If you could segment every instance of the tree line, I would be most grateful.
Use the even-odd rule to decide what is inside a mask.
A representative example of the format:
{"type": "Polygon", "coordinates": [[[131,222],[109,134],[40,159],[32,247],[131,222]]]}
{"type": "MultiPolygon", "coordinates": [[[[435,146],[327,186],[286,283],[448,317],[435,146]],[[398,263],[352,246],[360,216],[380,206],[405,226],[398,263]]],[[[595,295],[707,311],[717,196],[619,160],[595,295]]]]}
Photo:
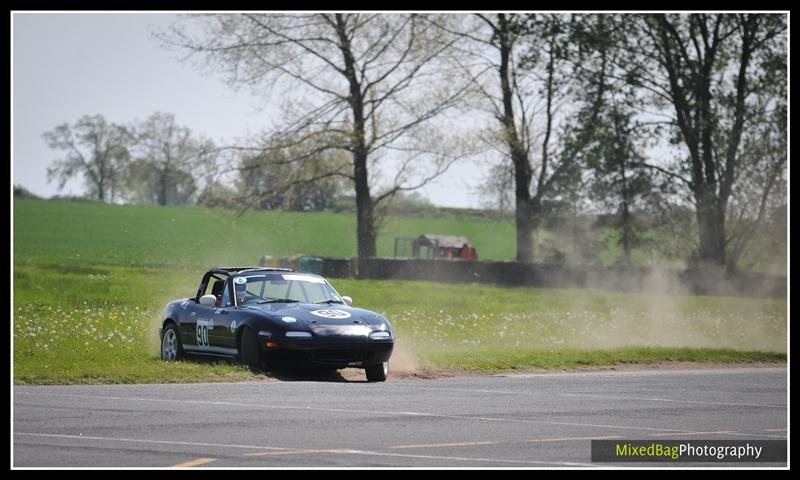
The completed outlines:
{"type": "Polygon", "coordinates": [[[189,128],[176,124],[174,114],[155,112],[145,120],[127,125],[110,123],[101,115],[86,115],[71,124],[65,122],[42,135],[50,148],[63,152],[63,157],[54,161],[48,172],[48,179],[58,181],[61,189],[71,177],[82,176],[87,188],[87,195],[103,202],[126,201],[137,203],[155,203],[161,205],[178,205],[192,202],[197,191],[199,174],[215,162],[216,148],[212,141],[194,134],[189,128]]]}
{"type": "MultiPolygon", "coordinates": [[[[374,257],[377,233],[389,200],[430,183],[458,162],[479,158],[492,163],[485,190],[515,211],[517,261],[536,261],[534,237],[552,211],[596,211],[613,214],[627,258],[640,236],[636,213],[643,209],[682,221],[668,223],[674,234],[691,237],[697,266],[733,269],[775,212],[786,206],[787,134],[787,28],[784,14],[511,14],[249,13],[186,15],[156,36],[163,45],[194,61],[203,71],[221,74],[234,87],[247,88],[281,106],[270,130],[237,145],[213,146],[209,141],[184,136],[160,114],[134,129],[105,124],[78,134],[94,116],[45,134],[50,146],[69,152],[50,172],[63,179],[81,171],[100,200],[122,193],[162,204],[195,188],[199,165],[214,166],[210,176],[236,172],[235,192],[245,205],[262,208],[284,207],[301,197],[306,205],[316,192],[319,204],[332,193],[352,188],[355,195],[358,257],[374,257]],[[95,165],[73,147],[77,140],[95,142],[95,165]],[[114,164],[132,159],[123,183],[114,164]],[[166,143],[177,147],[165,154],[166,143]]],[[[202,191],[210,198],[228,188],[209,180],[202,191]]]]}

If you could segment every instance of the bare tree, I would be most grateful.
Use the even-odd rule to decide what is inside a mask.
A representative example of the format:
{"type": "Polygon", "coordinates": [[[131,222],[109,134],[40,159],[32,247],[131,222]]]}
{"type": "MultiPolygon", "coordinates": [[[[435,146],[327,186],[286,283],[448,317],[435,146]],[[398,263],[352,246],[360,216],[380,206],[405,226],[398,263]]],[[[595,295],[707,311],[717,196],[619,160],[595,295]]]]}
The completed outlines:
{"type": "Polygon", "coordinates": [[[59,179],[59,189],[63,188],[67,181],[77,175],[82,175],[89,190],[89,194],[101,201],[113,200],[119,189],[123,171],[129,159],[128,147],[131,141],[131,135],[125,127],[107,122],[100,114],[91,116],[87,115],[80,118],[73,124],[64,123],[42,135],[50,149],[65,151],[65,157],[57,160],[48,169],[48,180],[59,179]]]}
{"type": "Polygon", "coordinates": [[[268,148],[303,150],[292,161],[301,161],[331,150],[346,151],[353,158],[350,173],[327,172],[331,175],[346,175],[353,183],[356,195],[358,257],[364,258],[376,256],[377,205],[397,192],[419,188],[444,172],[460,154],[424,141],[437,137],[431,121],[454,105],[466,85],[460,86],[434,62],[454,42],[413,14],[337,13],[297,14],[250,14],[193,16],[161,37],[166,44],[205,61],[205,67],[224,72],[232,85],[252,87],[257,92],[278,92],[286,101],[284,120],[268,141],[268,148]],[[372,196],[374,173],[380,160],[394,161],[396,174],[387,189],[379,196],[372,196]],[[200,34],[191,33],[192,20],[197,20],[203,30],[200,34]]]}
{"type": "Polygon", "coordinates": [[[139,122],[134,128],[135,140],[132,150],[135,159],[128,171],[128,189],[141,201],[153,201],[159,205],[187,203],[197,188],[195,177],[214,161],[215,147],[211,141],[195,136],[189,127],[180,126],[176,123],[174,114],[169,113],[155,112],[143,122],[139,122]]]}
{"type": "Polygon", "coordinates": [[[774,217],[786,213],[788,187],[786,179],[788,158],[787,139],[787,111],[785,102],[769,119],[743,133],[742,146],[738,168],[740,172],[736,187],[736,191],[732,193],[728,206],[728,213],[731,217],[726,238],[727,249],[726,254],[727,265],[731,269],[742,267],[750,269],[770,253],[768,249],[750,248],[755,243],[765,244],[764,238],[774,238],[773,243],[782,243],[782,250],[786,250],[785,217],[783,223],[774,217]],[[745,265],[739,265],[740,260],[745,257],[749,257],[745,265]],[[751,249],[750,255],[745,253],[751,249]]]}
{"type": "Polygon", "coordinates": [[[569,177],[580,174],[575,159],[582,144],[561,145],[556,133],[565,115],[558,110],[566,103],[568,92],[566,81],[573,73],[571,63],[564,61],[571,53],[567,47],[570,17],[562,15],[524,15],[499,13],[495,15],[476,14],[454,25],[444,19],[433,20],[441,30],[466,40],[458,53],[462,73],[478,84],[482,99],[479,108],[493,116],[499,127],[496,139],[504,145],[504,154],[513,166],[514,184],[517,261],[534,261],[534,233],[538,228],[545,210],[543,201],[549,196],[556,196],[559,185],[569,183],[569,177]]]}

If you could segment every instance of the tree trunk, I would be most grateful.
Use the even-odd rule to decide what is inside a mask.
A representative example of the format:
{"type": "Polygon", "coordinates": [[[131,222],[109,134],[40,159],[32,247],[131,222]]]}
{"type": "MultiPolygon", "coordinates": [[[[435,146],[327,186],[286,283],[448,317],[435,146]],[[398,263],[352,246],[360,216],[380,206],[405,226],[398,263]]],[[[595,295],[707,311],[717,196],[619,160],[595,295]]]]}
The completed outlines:
{"type": "Polygon", "coordinates": [[[518,196],[516,202],[515,221],[516,219],[516,239],[517,249],[516,260],[520,262],[532,262],[534,257],[533,232],[533,227],[532,208],[530,200],[527,200],[518,196]]]}
{"type": "Polygon", "coordinates": [[[98,167],[98,171],[95,182],[97,187],[97,194],[98,198],[101,202],[105,202],[106,198],[105,189],[105,178],[106,178],[104,165],[105,159],[103,158],[97,158],[98,167]]]}
{"type": "Polygon", "coordinates": [[[724,227],[725,223],[724,213],[717,206],[714,197],[710,195],[697,202],[697,217],[699,233],[699,245],[698,258],[700,267],[720,267],[725,266],[725,231],[724,227]]]}
{"type": "Polygon", "coordinates": [[[364,99],[360,83],[356,74],[355,60],[346,29],[346,22],[342,14],[336,14],[336,28],[339,41],[339,47],[342,53],[345,66],[344,74],[349,84],[349,102],[353,116],[353,137],[350,144],[353,155],[354,174],[353,179],[355,184],[356,196],[357,224],[357,251],[359,260],[376,256],[376,239],[377,233],[375,228],[373,202],[369,190],[367,161],[369,156],[365,138],[364,99]]]}
{"type": "Polygon", "coordinates": [[[630,265],[631,263],[632,228],[628,202],[627,200],[623,200],[622,207],[622,237],[621,241],[622,245],[625,265],[630,265]]]}
{"type": "Polygon", "coordinates": [[[162,171],[159,180],[159,186],[157,196],[157,201],[158,205],[163,206],[167,205],[167,194],[168,180],[167,182],[168,174],[166,171],[162,171]]]}
{"type": "Polygon", "coordinates": [[[530,184],[532,176],[531,168],[527,153],[518,134],[513,109],[513,90],[510,79],[510,66],[513,43],[509,24],[504,14],[498,14],[498,29],[496,33],[499,38],[499,46],[501,58],[499,69],[503,102],[503,117],[498,119],[502,122],[504,128],[506,141],[514,167],[516,208],[515,212],[517,251],[516,260],[522,262],[532,262],[534,258],[533,240],[532,235],[534,229],[533,212],[533,206],[530,193],[530,184]]]}
{"type": "Polygon", "coordinates": [[[359,259],[364,259],[376,256],[376,232],[374,226],[373,206],[368,184],[367,179],[367,155],[355,153],[354,156],[354,170],[356,197],[357,223],[357,251],[359,259]]]}
{"type": "Polygon", "coordinates": [[[621,242],[622,244],[625,265],[631,265],[631,252],[633,236],[629,206],[631,199],[630,191],[628,183],[626,164],[628,150],[626,147],[622,129],[620,115],[615,106],[613,111],[615,144],[615,153],[617,158],[617,162],[620,167],[621,181],[622,210],[621,212],[622,234],[621,242]]]}

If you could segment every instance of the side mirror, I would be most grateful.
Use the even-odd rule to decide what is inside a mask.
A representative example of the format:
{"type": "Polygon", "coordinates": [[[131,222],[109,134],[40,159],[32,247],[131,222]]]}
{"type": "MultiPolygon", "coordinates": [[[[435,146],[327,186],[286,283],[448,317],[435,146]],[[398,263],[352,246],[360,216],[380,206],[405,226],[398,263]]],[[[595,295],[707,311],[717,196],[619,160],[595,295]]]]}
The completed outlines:
{"type": "Polygon", "coordinates": [[[199,302],[201,305],[212,306],[216,303],[216,297],[213,295],[208,294],[210,295],[204,295],[200,297],[199,302]]]}
{"type": "Polygon", "coordinates": [[[341,296],[342,300],[344,301],[346,305],[351,306],[353,302],[351,297],[347,296],[341,296]]]}

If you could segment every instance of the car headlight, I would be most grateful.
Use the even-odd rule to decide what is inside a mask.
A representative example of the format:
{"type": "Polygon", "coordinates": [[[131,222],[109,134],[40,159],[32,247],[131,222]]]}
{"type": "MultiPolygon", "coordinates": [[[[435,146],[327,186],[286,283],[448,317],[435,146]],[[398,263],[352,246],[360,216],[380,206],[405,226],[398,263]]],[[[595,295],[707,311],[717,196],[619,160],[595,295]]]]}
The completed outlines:
{"type": "Polygon", "coordinates": [[[299,331],[289,331],[285,333],[285,337],[290,338],[311,338],[312,336],[313,335],[309,332],[299,331]]]}
{"type": "Polygon", "coordinates": [[[387,331],[376,331],[369,334],[369,338],[375,340],[383,340],[390,339],[391,337],[391,333],[387,331]]]}

